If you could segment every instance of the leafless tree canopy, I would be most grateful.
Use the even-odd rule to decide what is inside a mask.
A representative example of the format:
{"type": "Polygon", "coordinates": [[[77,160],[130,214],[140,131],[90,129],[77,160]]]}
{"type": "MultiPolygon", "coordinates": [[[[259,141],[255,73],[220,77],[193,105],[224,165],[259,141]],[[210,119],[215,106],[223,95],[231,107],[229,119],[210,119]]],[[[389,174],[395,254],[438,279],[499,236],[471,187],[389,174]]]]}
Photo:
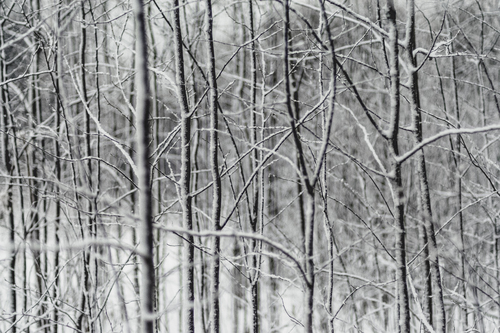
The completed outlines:
{"type": "Polygon", "coordinates": [[[500,12],[496,0],[203,0],[0,0],[0,333],[123,332],[241,333],[316,332],[499,332],[500,310],[500,12]]]}

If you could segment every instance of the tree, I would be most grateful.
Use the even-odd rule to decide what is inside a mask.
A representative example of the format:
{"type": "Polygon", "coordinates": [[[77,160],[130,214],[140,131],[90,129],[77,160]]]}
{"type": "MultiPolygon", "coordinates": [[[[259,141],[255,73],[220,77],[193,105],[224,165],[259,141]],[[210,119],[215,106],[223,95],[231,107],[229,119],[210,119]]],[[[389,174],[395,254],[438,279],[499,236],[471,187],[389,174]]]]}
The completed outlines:
{"type": "Polygon", "coordinates": [[[142,269],[141,282],[141,324],[143,332],[151,333],[154,332],[154,309],[155,285],[153,251],[153,214],[151,186],[151,172],[149,146],[149,122],[150,100],[149,78],[147,60],[148,59],[146,25],[145,21],[144,6],[142,0],[136,0],[133,7],[136,21],[136,63],[137,71],[136,78],[137,82],[136,111],[137,145],[137,172],[139,195],[140,238],[139,251],[142,269]]]}
{"type": "Polygon", "coordinates": [[[498,17],[494,1],[426,2],[387,0],[170,1],[24,1],[0,1],[0,124],[2,147],[0,204],[2,209],[0,246],[0,331],[17,332],[244,332],[398,332],[494,331],[498,326],[500,292],[498,207],[500,106],[498,99],[498,17]]]}

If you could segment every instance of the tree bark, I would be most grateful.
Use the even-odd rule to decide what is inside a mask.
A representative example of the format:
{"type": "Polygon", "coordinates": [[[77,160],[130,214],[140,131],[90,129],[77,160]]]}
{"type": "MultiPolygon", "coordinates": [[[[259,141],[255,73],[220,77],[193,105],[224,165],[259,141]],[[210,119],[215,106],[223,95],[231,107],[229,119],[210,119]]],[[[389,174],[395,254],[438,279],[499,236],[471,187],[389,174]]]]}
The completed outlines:
{"type": "MultiPolygon", "coordinates": [[[[183,225],[186,230],[193,230],[192,203],[192,198],[190,194],[191,182],[191,120],[186,90],[182,37],[180,17],[179,0],[174,0],[174,27],[175,49],[176,73],[177,95],[181,111],[181,170],[180,187],[183,225]]],[[[194,333],[195,326],[194,325],[194,237],[188,233],[185,237],[184,248],[183,277],[184,275],[184,305],[185,313],[183,317],[184,325],[183,332],[194,333]]]]}
{"type": "MultiPolygon", "coordinates": [[[[438,252],[434,229],[431,206],[424,151],[422,148],[417,154],[417,169],[419,181],[420,211],[421,218],[424,223],[427,242],[425,246],[429,249],[423,252],[429,255],[424,259],[428,262],[425,266],[430,267],[430,271],[433,283],[433,286],[427,287],[432,294],[427,295],[427,300],[434,300],[436,305],[435,310],[434,326],[436,333],[442,333],[446,332],[446,321],[444,305],[438,252]]],[[[414,139],[416,144],[421,143],[423,137],[422,128],[422,120],[420,104],[419,88],[417,66],[417,62],[413,52],[416,48],[415,27],[415,4],[414,0],[407,1],[407,14],[408,18],[407,25],[407,57],[411,64],[408,83],[410,94],[410,106],[412,114],[412,125],[414,133],[414,139]]],[[[433,309],[432,304],[428,304],[428,317],[432,325],[432,317],[433,309]]]]}
{"type": "Polygon", "coordinates": [[[147,333],[153,333],[155,320],[154,313],[155,279],[153,251],[153,228],[151,178],[151,173],[149,155],[149,141],[150,137],[149,128],[150,94],[147,59],[147,41],[146,26],[144,10],[144,5],[142,0],[133,0],[133,8],[136,24],[136,122],[137,164],[137,173],[139,192],[139,224],[140,243],[138,248],[140,254],[142,270],[141,279],[141,324],[142,332],[147,333]]]}
{"type": "MultiPolygon", "coordinates": [[[[410,333],[410,315],[407,282],[406,249],[404,211],[404,194],[402,182],[401,167],[401,163],[395,160],[393,163],[393,172],[391,181],[393,189],[394,215],[396,233],[395,237],[396,241],[396,278],[397,300],[397,309],[398,333],[410,333]]],[[[396,12],[393,0],[387,0],[387,11],[386,16],[388,23],[388,38],[390,87],[390,127],[388,136],[390,143],[390,147],[394,160],[399,154],[399,144],[398,140],[400,111],[400,94],[398,37],[398,33],[396,23],[396,12]]]]}
{"type": "MultiPolygon", "coordinates": [[[[218,152],[217,154],[218,144],[218,98],[215,63],[215,56],[213,36],[213,21],[212,4],[211,0],[206,0],[206,14],[205,18],[206,22],[206,50],[208,62],[209,103],[210,123],[210,140],[209,144],[210,166],[212,177],[212,225],[215,232],[221,230],[220,220],[221,212],[221,180],[219,171],[218,152]]],[[[211,274],[212,278],[211,301],[212,310],[211,323],[211,333],[219,333],[220,329],[220,315],[219,294],[220,272],[220,238],[214,235],[212,249],[212,261],[211,274]]]]}
{"type": "MultiPolygon", "coordinates": [[[[9,236],[10,246],[12,247],[9,267],[8,282],[10,286],[10,306],[12,329],[13,333],[17,332],[16,324],[17,320],[17,307],[16,264],[16,250],[15,237],[16,233],[15,228],[13,198],[11,180],[8,178],[6,187],[7,201],[7,209],[6,213],[7,225],[9,229],[9,236]]],[[[8,102],[7,90],[7,86],[0,86],[0,99],[2,138],[2,156],[4,165],[9,175],[12,171],[11,157],[9,153],[9,120],[8,111],[6,106],[8,102]]],[[[0,82],[4,82],[7,66],[2,59],[6,59],[4,50],[2,50],[0,60],[0,82]]],[[[0,45],[4,45],[4,37],[3,33],[5,20],[2,20],[0,27],[0,45]]]]}

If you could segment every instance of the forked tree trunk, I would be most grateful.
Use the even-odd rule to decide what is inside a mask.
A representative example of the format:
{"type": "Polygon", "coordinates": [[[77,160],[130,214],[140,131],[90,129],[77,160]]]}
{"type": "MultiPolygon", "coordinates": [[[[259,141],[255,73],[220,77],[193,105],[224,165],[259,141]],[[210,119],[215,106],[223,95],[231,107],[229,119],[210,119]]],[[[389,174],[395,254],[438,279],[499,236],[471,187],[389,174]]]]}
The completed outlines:
{"type": "MultiPolygon", "coordinates": [[[[428,250],[423,252],[427,254],[425,261],[427,262],[425,266],[430,267],[431,278],[433,285],[427,287],[429,293],[426,300],[430,299],[435,301],[435,315],[434,326],[436,333],[446,333],[446,322],[440,271],[437,245],[434,230],[429,189],[424,152],[422,148],[417,154],[417,168],[419,185],[420,209],[421,218],[424,223],[427,242],[426,246],[428,250]]],[[[409,101],[412,114],[412,124],[414,132],[414,139],[416,144],[421,143],[423,137],[418,78],[416,57],[412,53],[416,49],[415,26],[415,4],[414,0],[409,0],[407,3],[407,39],[408,43],[407,50],[407,57],[411,63],[410,72],[408,83],[410,95],[409,101]]],[[[433,309],[432,304],[428,304],[428,317],[432,324],[432,317],[433,309]]]]}
{"type": "MultiPolygon", "coordinates": [[[[464,301],[461,311],[462,330],[465,332],[470,326],[468,320],[468,302],[467,287],[466,260],[466,249],[464,227],[464,221],[462,209],[462,187],[461,164],[461,154],[462,140],[460,135],[457,135],[455,143],[455,149],[452,151],[454,159],[455,167],[456,179],[455,183],[457,195],[457,206],[458,216],[459,232],[461,243],[460,270],[461,286],[461,290],[464,301]]],[[[453,108],[455,112],[456,124],[458,130],[461,126],[461,115],[459,93],[456,69],[456,58],[451,56],[451,71],[453,95],[453,108]]],[[[449,22],[451,19],[446,16],[447,29],[451,32],[451,28],[449,22]]],[[[451,41],[450,48],[450,52],[454,53],[454,45],[451,41]]]]}
{"type": "MultiPolygon", "coordinates": [[[[252,167],[252,171],[257,170],[259,163],[259,152],[257,148],[257,111],[256,107],[257,87],[257,59],[255,41],[253,0],[248,0],[248,23],[250,35],[250,64],[251,82],[250,93],[251,131],[251,140],[253,152],[252,167]]],[[[260,266],[260,243],[254,239],[251,242],[252,262],[251,266],[252,272],[250,276],[251,292],[252,314],[252,333],[258,333],[260,329],[259,308],[259,288],[260,266]]],[[[263,192],[261,184],[263,173],[261,168],[257,180],[253,182],[253,189],[252,193],[253,201],[253,207],[251,217],[251,227],[253,233],[258,233],[261,228],[262,219],[260,213],[262,209],[261,204],[263,192]]]]}
{"type": "MultiPolygon", "coordinates": [[[[406,251],[405,237],[404,206],[404,195],[401,171],[401,163],[396,160],[393,163],[393,172],[391,180],[393,190],[394,214],[396,233],[396,278],[397,300],[397,311],[398,333],[410,333],[410,315],[407,282],[406,251]]],[[[399,144],[398,140],[400,111],[400,93],[399,66],[398,33],[396,23],[396,12],[393,0],[387,0],[387,11],[386,16],[388,23],[388,57],[390,81],[390,126],[388,135],[391,152],[394,159],[398,158],[399,152],[399,144]]]]}

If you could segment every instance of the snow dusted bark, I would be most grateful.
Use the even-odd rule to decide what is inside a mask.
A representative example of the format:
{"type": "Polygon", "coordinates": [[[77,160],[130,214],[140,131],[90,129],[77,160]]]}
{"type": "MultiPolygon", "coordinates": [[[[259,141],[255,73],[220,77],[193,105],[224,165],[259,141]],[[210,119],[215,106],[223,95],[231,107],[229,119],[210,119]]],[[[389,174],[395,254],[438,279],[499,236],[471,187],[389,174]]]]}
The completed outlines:
{"type": "MultiPolygon", "coordinates": [[[[464,301],[461,313],[462,327],[463,331],[466,331],[470,325],[468,321],[468,300],[467,289],[466,262],[464,226],[464,219],[462,197],[463,197],[461,168],[462,152],[462,139],[459,133],[456,138],[455,150],[453,150],[453,154],[455,166],[456,180],[457,203],[458,220],[462,254],[461,252],[460,270],[462,281],[461,286],[461,290],[464,301]]],[[[455,128],[460,129],[461,127],[461,116],[459,92],[457,74],[456,61],[456,57],[451,57],[451,70],[453,93],[453,106],[457,123],[455,128]]],[[[447,29],[450,30],[450,18],[446,19],[447,29]]],[[[450,52],[454,53],[454,45],[452,41],[450,45],[450,52]]]]}
{"type": "Polygon", "coordinates": [[[304,228],[304,257],[305,277],[304,285],[305,289],[304,300],[304,332],[309,333],[313,333],[313,326],[315,275],[314,252],[314,242],[315,210],[316,206],[315,197],[315,186],[319,178],[328,145],[332,124],[335,98],[336,72],[334,47],[332,37],[328,28],[327,32],[329,43],[329,50],[332,57],[332,63],[334,64],[330,81],[330,103],[321,145],[317,156],[316,165],[310,176],[308,173],[304,150],[297,129],[297,124],[291,103],[292,101],[289,59],[290,52],[289,48],[290,12],[290,5],[288,0],[283,1],[284,9],[284,22],[283,33],[284,37],[283,41],[284,49],[283,70],[285,89],[286,106],[289,116],[290,128],[297,151],[298,159],[298,169],[300,173],[300,181],[304,184],[306,201],[305,203],[304,228]]]}
{"type": "MultiPolygon", "coordinates": [[[[320,31],[322,30],[324,25],[327,36],[332,65],[329,91],[330,97],[329,110],[328,114],[323,114],[323,141],[328,143],[329,133],[329,128],[331,124],[334,110],[336,94],[336,85],[337,66],[335,56],[335,48],[327,17],[324,0],[318,0],[321,10],[320,27],[320,31]]],[[[329,241],[329,245],[328,247],[331,260],[330,267],[328,302],[327,307],[330,317],[328,321],[328,328],[331,333],[335,332],[334,331],[333,302],[334,286],[334,279],[333,275],[334,267],[334,255],[335,239],[333,227],[329,220],[328,213],[328,203],[327,170],[326,155],[322,156],[324,160],[322,175],[321,174],[323,185],[323,195],[324,205],[323,209],[325,224],[328,225],[329,241]]],[[[323,59],[321,56],[320,67],[320,85],[322,91],[323,69],[323,59]]],[[[358,318],[356,309],[354,304],[354,311],[357,324],[358,318]]],[[[348,278],[348,282],[351,290],[351,285],[348,278]]],[[[343,258],[339,257],[341,263],[343,258]]],[[[321,94],[323,97],[323,90],[321,94]]]]}
{"type": "Polygon", "coordinates": [[[140,243],[138,248],[140,254],[142,270],[141,283],[141,322],[142,332],[147,333],[152,333],[154,330],[154,307],[155,285],[153,254],[153,231],[151,182],[151,173],[149,159],[149,126],[148,122],[149,118],[150,100],[148,71],[147,62],[147,39],[143,0],[133,0],[133,7],[136,23],[136,92],[137,96],[136,105],[137,154],[137,172],[139,192],[139,233],[140,243]]]}
{"type": "Polygon", "coordinates": [[[399,154],[399,146],[398,139],[400,112],[400,94],[398,37],[398,33],[396,23],[396,12],[393,0],[387,0],[387,10],[386,17],[388,25],[388,56],[390,80],[390,127],[388,135],[392,152],[394,158],[392,180],[394,208],[394,216],[396,232],[396,274],[398,333],[410,333],[410,319],[407,278],[405,234],[404,211],[404,196],[401,171],[401,162],[396,160],[399,154]]]}
{"type": "MultiPolygon", "coordinates": [[[[437,333],[442,333],[446,332],[446,323],[439,263],[438,252],[433,223],[429,189],[424,151],[422,150],[417,151],[417,166],[419,182],[420,208],[421,217],[424,222],[427,237],[428,257],[424,259],[429,262],[431,273],[431,277],[433,284],[430,298],[434,300],[436,306],[435,309],[434,328],[437,333]]],[[[420,106],[418,78],[416,57],[413,55],[413,51],[416,47],[415,32],[415,4],[414,0],[407,1],[407,14],[408,18],[407,27],[407,57],[411,64],[408,82],[410,97],[410,106],[412,114],[412,125],[414,132],[414,137],[416,144],[421,143],[423,135],[422,130],[422,120],[420,106]]],[[[428,306],[429,318],[432,318],[432,306],[428,306]]]]}
{"type": "MultiPolygon", "coordinates": [[[[181,110],[181,173],[180,186],[183,226],[188,230],[193,230],[192,207],[192,199],[190,193],[191,165],[191,151],[190,147],[191,127],[191,119],[189,113],[189,108],[186,91],[186,84],[185,80],[183,51],[179,5],[179,1],[175,0],[173,4],[174,8],[174,27],[176,70],[176,76],[177,92],[179,103],[181,110]]],[[[183,332],[194,333],[194,237],[190,234],[186,234],[185,238],[184,249],[183,277],[185,281],[184,294],[184,308],[185,312],[183,317],[184,325],[183,332]]]]}
{"type": "Polygon", "coordinates": [[[306,188],[306,211],[304,217],[305,227],[309,230],[304,232],[303,244],[304,250],[304,263],[306,274],[304,285],[305,289],[304,300],[304,320],[304,332],[308,333],[312,333],[313,310],[314,274],[314,262],[312,257],[313,245],[313,231],[312,227],[314,223],[314,189],[310,186],[304,159],[304,155],[296,127],[295,115],[292,108],[291,102],[292,98],[291,91],[291,85],[289,71],[289,31],[290,27],[289,8],[289,0],[283,1],[284,7],[284,21],[283,34],[284,38],[283,42],[284,46],[283,72],[285,87],[286,104],[289,116],[290,126],[297,151],[297,159],[298,167],[301,173],[299,182],[303,182],[306,188]]]}
{"type": "MultiPolygon", "coordinates": [[[[218,155],[217,151],[218,147],[218,98],[215,63],[215,55],[213,39],[213,24],[212,5],[211,0],[206,0],[206,17],[206,50],[208,62],[209,103],[210,121],[210,141],[209,145],[210,165],[213,183],[212,186],[213,190],[212,203],[212,218],[213,230],[217,232],[221,229],[220,221],[221,211],[221,182],[219,170],[218,155]]],[[[211,333],[219,333],[219,319],[220,315],[219,306],[219,290],[220,268],[220,237],[214,235],[212,249],[212,265],[211,269],[212,279],[211,302],[212,307],[211,326],[211,333]]]]}
{"type": "MultiPolygon", "coordinates": [[[[259,160],[259,153],[256,147],[257,143],[257,114],[256,105],[257,83],[257,60],[256,47],[254,39],[255,38],[253,10],[253,0],[248,0],[248,22],[251,44],[250,42],[251,54],[250,68],[251,76],[251,90],[250,94],[251,126],[252,131],[251,138],[253,149],[252,169],[255,170],[258,168],[259,160]]],[[[258,333],[260,324],[259,315],[259,300],[260,254],[260,243],[253,239],[251,243],[253,255],[252,256],[252,268],[253,272],[250,279],[251,287],[252,317],[252,333],[258,333]]],[[[263,208],[260,204],[263,193],[263,188],[261,188],[261,183],[263,175],[262,167],[259,171],[258,181],[253,181],[253,205],[251,221],[251,226],[254,233],[258,232],[260,228],[259,222],[262,223],[261,213],[263,208]]]]}

